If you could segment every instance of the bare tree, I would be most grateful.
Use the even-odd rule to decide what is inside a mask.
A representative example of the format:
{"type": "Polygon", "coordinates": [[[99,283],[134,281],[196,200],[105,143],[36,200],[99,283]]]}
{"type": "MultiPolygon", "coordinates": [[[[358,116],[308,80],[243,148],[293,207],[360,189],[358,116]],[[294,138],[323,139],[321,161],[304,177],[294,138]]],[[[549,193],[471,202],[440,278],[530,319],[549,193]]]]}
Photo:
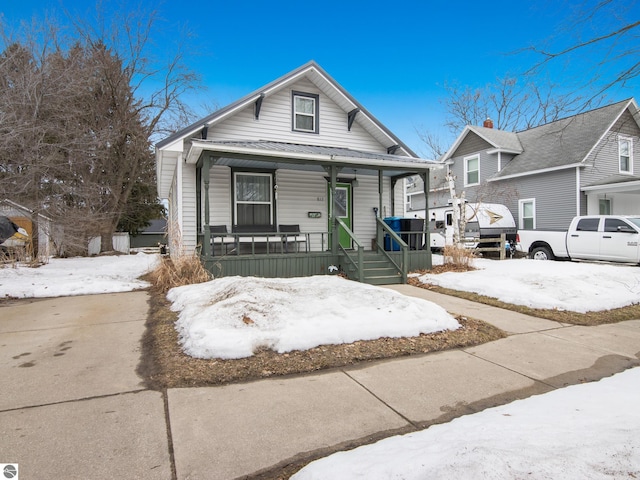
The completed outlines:
{"type": "Polygon", "coordinates": [[[637,39],[640,32],[640,15],[635,0],[601,0],[594,4],[585,2],[569,16],[569,21],[561,27],[559,34],[548,39],[544,45],[532,46],[524,50],[536,52],[542,58],[530,68],[527,73],[536,76],[548,71],[552,67],[563,67],[563,77],[573,79],[573,89],[585,91],[584,107],[592,105],[593,100],[598,100],[601,96],[615,87],[633,86],[633,82],[640,74],[640,44],[637,39]],[[566,37],[573,38],[567,46],[566,37]]]}
{"type": "Polygon", "coordinates": [[[122,16],[116,15],[108,25],[99,11],[96,30],[85,20],[73,20],[74,40],[70,43],[53,22],[39,22],[43,28],[28,30],[19,39],[4,36],[4,49],[0,57],[0,114],[2,119],[0,145],[0,196],[19,200],[35,210],[44,212],[63,228],[65,233],[59,246],[68,252],[86,251],[88,236],[101,235],[103,251],[112,249],[112,235],[119,223],[136,227],[142,220],[134,218],[137,212],[130,204],[133,197],[150,212],[161,210],[155,195],[155,175],[152,138],[165,132],[165,126],[175,124],[175,118],[191,114],[181,99],[184,93],[199,87],[199,77],[184,66],[182,50],[161,65],[146,54],[156,18],[155,14],[139,11],[122,16]]]}
{"type": "Polygon", "coordinates": [[[466,125],[482,125],[485,119],[491,118],[494,128],[510,131],[517,131],[553,121],[576,112],[581,104],[581,96],[573,94],[556,94],[557,85],[550,83],[540,84],[532,82],[522,84],[515,77],[507,76],[481,88],[451,84],[444,85],[448,94],[442,101],[448,114],[445,124],[453,135],[459,134],[466,125]]]}

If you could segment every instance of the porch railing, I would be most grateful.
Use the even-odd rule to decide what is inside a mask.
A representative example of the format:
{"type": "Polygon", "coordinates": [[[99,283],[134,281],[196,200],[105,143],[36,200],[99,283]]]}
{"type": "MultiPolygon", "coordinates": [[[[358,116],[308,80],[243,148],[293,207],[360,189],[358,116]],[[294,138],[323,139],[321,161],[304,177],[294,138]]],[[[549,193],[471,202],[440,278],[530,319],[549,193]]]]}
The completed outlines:
{"type": "Polygon", "coordinates": [[[338,242],[339,249],[347,260],[349,264],[355,268],[357,277],[359,282],[364,282],[364,249],[361,243],[357,239],[354,234],[350,229],[340,218],[336,217],[335,220],[335,233],[340,232],[339,228],[340,226],[349,237],[352,245],[355,251],[357,260],[354,260],[349,252],[338,242]]]}
{"type": "Polygon", "coordinates": [[[281,254],[285,254],[327,250],[329,246],[329,233],[325,231],[319,232],[300,232],[296,233],[286,232],[270,232],[210,233],[210,243],[208,248],[203,248],[207,237],[203,234],[198,234],[198,253],[214,257],[232,255],[281,254]]]}
{"type": "Polygon", "coordinates": [[[409,247],[396,232],[380,218],[376,216],[376,243],[377,251],[383,253],[386,257],[402,276],[403,285],[407,283],[409,260],[409,247]],[[387,234],[391,245],[397,244],[401,250],[401,263],[399,266],[389,254],[384,247],[384,241],[387,234]]]}

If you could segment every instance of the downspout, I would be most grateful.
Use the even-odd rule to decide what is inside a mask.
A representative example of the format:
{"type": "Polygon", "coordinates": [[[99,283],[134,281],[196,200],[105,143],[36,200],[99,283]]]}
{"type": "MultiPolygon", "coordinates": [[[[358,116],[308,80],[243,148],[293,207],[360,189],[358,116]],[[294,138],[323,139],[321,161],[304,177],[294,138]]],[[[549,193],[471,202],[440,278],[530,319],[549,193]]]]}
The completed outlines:
{"type": "Polygon", "coordinates": [[[581,183],[580,176],[580,167],[576,167],[576,216],[577,216],[581,215],[580,210],[581,205],[580,204],[580,181],[581,183]]]}

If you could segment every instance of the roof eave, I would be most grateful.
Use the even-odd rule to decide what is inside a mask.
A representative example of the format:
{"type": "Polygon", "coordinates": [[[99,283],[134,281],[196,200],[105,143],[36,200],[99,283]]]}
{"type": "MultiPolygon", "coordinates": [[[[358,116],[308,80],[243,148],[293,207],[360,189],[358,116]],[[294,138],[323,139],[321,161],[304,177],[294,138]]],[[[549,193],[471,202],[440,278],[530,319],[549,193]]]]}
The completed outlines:
{"type": "Polygon", "coordinates": [[[621,182],[603,185],[587,186],[581,188],[581,191],[588,192],[606,191],[607,192],[623,191],[634,190],[640,190],[640,180],[635,180],[637,181],[621,182]]]}
{"type": "Polygon", "coordinates": [[[341,155],[336,155],[302,152],[289,152],[228,145],[218,145],[207,142],[193,141],[185,158],[186,163],[196,163],[204,152],[211,152],[220,156],[231,155],[244,155],[248,157],[258,157],[276,160],[281,159],[300,160],[320,165],[331,164],[339,164],[362,168],[367,167],[375,169],[383,169],[415,171],[419,172],[427,170],[440,169],[444,166],[440,163],[414,157],[406,157],[421,161],[402,161],[400,155],[398,160],[389,160],[369,158],[352,157],[341,155]]]}
{"type": "Polygon", "coordinates": [[[523,172],[507,175],[494,177],[486,180],[488,182],[492,182],[504,180],[521,177],[540,174],[545,173],[562,170],[575,168],[580,167],[586,166],[580,162],[581,163],[576,163],[543,169],[536,170],[532,171],[523,172]]]}
{"type": "Polygon", "coordinates": [[[517,150],[515,149],[502,148],[498,147],[490,150],[487,150],[486,154],[504,153],[518,155],[524,152],[522,149],[517,150]]]}

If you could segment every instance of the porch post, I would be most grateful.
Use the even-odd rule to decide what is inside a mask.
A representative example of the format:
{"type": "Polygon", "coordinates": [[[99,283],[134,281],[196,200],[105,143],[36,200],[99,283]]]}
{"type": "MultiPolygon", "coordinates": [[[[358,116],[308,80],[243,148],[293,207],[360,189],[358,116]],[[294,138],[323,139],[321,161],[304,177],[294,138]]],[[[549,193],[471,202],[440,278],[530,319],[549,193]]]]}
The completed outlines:
{"type": "Polygon", "coordinates": [[[334,165],[330,165],[330,189],[329,210],[330,208],[329,237],[331,240],[331,251],[334,255],[338,253],[339,237],[339,233],[335,225],[335,204],[334,206],[337,180],[337,167],[334,165]]]}
{"type": "Polygon", "coordinates": [[[379,210],[378,210],[381,220],[383,217],[383,193],[384,187],[383,178],[383,171],[379,169],[378,174],[378,181],[379,203],[379,210]]]}
{"type": "MultiPolygon", "coordinates": [[[[204,209],[203,240],[202,253],[205,257],[213,254],[213,250],[210,238],[210,208],[209,201],[210,169],[210,157],[206,154],[203,158],[202,171],[201,175],[204,186],[204,209]]],[[[201,215],[199,211],[197,215],[201,215]]]]}
{"type": "MultiPolygon", "coordinates": [[[[424,228],[425,248],[430,251],[430,226],[429,203],[430,177],[429,170],[425,173],[419,175],[422,177],[424,189],[425,207],[425,218],[423,228],[424,228]]],[[[428,267],[431,268],[431,262],[429,261],[428,267]]]]}

